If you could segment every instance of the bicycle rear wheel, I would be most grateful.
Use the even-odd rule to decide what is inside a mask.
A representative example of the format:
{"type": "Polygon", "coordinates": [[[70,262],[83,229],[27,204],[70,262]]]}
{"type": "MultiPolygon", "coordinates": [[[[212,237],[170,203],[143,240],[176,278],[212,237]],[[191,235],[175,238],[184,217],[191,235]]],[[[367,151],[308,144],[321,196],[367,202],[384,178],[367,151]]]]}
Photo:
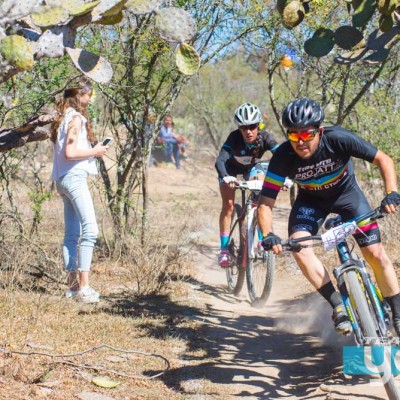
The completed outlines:
{"type": "Polygon", "coordinates": [[[228,246],[230,255],[230,266],[226,270],[227,283],[229,291],[233,293],[236,297],[239,294],[243,286],[245,274],[245,269],[241,265],[244,248],[244,221],[239,219],[242,213],[242,207],[236,203],[233,214],[228,246]]]}
{"type": "Polygon", "coordinates": [[[246,274],[247,286],[252,307],[261,307],[265,305],[269,297],[272,287],[275,268],[275,254],[269,251],[259,249],[258,244],[259,241],[257,219],[256,213],[254,213],[250,232],[247,238],[248,257],[247,258],[246,274]]]}
{"type": "Polygon", "coordinates": [[[365,345],[372,346],[382,346],[384,353],[384,363],[382,367],[384,373],[381,376],[387,395],[390,400],[400,400],[400,394],[397,388],[391,369],[391,359],[390,348],[387,344],[387,338],[381,337],[372,304],[373,300],[369,298],[366,290],[361,283],[361,279],[356,271],[351,270],[346,273],[346,280],[348,284],[348,289],[353,308],[357,315],[353,316],[357,319],[357,322],[361,329],[364,336],[368,341],[365,345]]]}

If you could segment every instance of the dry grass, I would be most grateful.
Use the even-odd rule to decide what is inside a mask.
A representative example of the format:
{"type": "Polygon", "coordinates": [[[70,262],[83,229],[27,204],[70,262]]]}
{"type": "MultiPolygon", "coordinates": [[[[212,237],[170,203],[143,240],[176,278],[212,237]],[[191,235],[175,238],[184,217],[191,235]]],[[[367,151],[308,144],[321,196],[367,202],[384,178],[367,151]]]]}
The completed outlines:
{"type": "MultiPolygon", "coordinates": [[[[153,170],[151,222],[147,240],[143,248],[134,237],[127,240],[124,253],[110,259],[104,237],[100,238],[95,254],[92,270],[92,285],[102,293],[102,301],[96,305],[86,305],[65,299],[65,274],[62,269],[60,249],[62,238],[62,207],[57,195],[45,204],[43,221],[35,238],[17,234],[19,222],[12,217],[7,218],[8,222],[1,224],[1,241],[0,310],[2,317],[0,327],[0,382],[1,388],[0,399],[74,399],[84,391],[95,392],[116,399],[187,399],[199,394],[205,398],[227,398],[229,390],[204,380],[201,365],[210,361],[210,345],[202,332],[202,324],[197,321],[203,307],[202,301],[193,294],[190,283],[192,267],[190,251],[197,239],[196,232],[207,230],[207,225],[216,222],[200,216],[209,209],[214,209],[216,183],[211,169],[200,170],[195,166],[184,171],[161,169],[153,170]],[[106,376],[121,383],[114,390],[96,387],[91,381],[94,376],[106,376]],[[82,355],[70,355],[94,348],[102,344],[128,351],[121,352],[106,348],[90,351],[82,355]],[[195,181],[200,171],[203,177],[202,189],[195,181]],[[164,356],[170,364],[167,372],[165,361],[151,354],[164,356]],[[52,357],[29,353],[48,353],[52,357]],[[154,379],[149,378],[160,373],[164,374],[154,379]]],[[[19,203],[24,204],[22,212],[24,222],[29,226],[30,214],[24,193],[17,193],[19,203]]],[[[107,212],[97,214],[107,220],[107,212]]]]}
{"type": "MultiPolygon", "coordinates": [[[[208,366],[214,362],[212,346],[200,321],[204,310],[202,300],[191,290],[192,272],[191,247],[198,243],[198,237],[205,241],[214,240],[220,203],[212,160],[208,160],[206,168],[196,163],[182,171],[164,168],[152,169],[150,174],[151,200],[151,224],[145,245],[141,248],[136,239],[127,238],[126,253],[110,258],[106,244],[108,231],[103,229],[93,264],[92,283],[103,295],[102,302],[97,305],[83,305],[64,298],[65,276],[61,266],[62,216],[61,202],[56,196],[45,205],[43,222],[34,240],[18,235],[18,222],[11,216],[0,227],[1,240],[0,307],[1,317],[0,332],[0,399],[75,399],[84,391],[94,392],[116,399],[232,399],[229,385],[214,383],[204,378],[208,366]],[[77,353],[104,344],[120,349],[131,350],[135,352],[120,352],[105,348],[70,357],[48,357],[41,355],[17,354],[36,352],[58,355],[77,353]],[[122,383],[113,389],[98,388],[91,381],[92,377],[103,375],[122,383]],[[170,369],[166,372],[164,360],[148,354],[162,355],[170,362],[170,369]],[[165,371],[160,377],[153,379],[149,377],[165,371]]],[[[382,225],[389,252],[394,260],[399,259],[398,246],[390,240],[394,232],[398,232],[398,218],[388,218],[382,225]]],[[[30,216],[25,194],[20,191],[18,201],[24,208],[22,213],[28,226],[30,216]]],[[[96,205],[103,228],[108,226],[108,214],[100,202],[96,205]]],[[[334,262],[333,255],[327,261],[334,262]]]]}

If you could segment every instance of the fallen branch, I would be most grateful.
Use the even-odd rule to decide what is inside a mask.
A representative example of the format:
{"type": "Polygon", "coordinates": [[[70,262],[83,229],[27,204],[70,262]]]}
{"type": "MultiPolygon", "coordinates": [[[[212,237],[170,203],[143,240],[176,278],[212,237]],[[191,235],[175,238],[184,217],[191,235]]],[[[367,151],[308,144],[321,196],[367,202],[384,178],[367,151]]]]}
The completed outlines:
{"type": "Polygon", "coordinates": [[[27,352],[16,350],[11,350],[3,348],[0,348],[0,352],[8,356],[14,354],[30,356],[37,355],[54,358],[67,358],[81,356],[90,352],[96,351],[100,349],[105,348],[118,352],[128,354],[139,354],[148,357],[153,357],[162,359],[167,367],[162,372],[148,377],[140,375],[129,375],[112,369],[110,370],[100,366],[79,364],[73,362],[69,360],[54,361],[50,364],[63,364],[72,366],[78,368],[92,369],[93,370],[114,374],[119,376],[137,379],[145,379],[147,380],[156,378],[166,373],[170,368],[170,363],[168,359],[159,354],[149,353],[133,350],[119,349],[106,344],[101,344],[77,353],[65,354],[54,354],[42,352],[27,352]]]}

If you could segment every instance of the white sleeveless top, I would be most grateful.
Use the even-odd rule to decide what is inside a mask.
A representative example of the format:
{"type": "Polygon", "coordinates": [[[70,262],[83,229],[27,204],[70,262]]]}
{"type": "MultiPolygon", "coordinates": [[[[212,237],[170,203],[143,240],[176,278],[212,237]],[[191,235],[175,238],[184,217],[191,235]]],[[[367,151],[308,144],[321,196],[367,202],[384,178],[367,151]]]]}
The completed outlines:
{"type": "Polygon", "coordinates": [[[65,148],[68,126],[74,116],[79,116],[82,120],[82,128],[78,137],[77,146],[78,149],[92,149],[91,144],[88,139],[86,125],[87,121],[85,117],[74,109],[69,107],[65,113],[64,117],[59,126],[57,134],[57,140],[53,147],[54,147],[53,169],[52,174],[52,180],[57,180],[59,179],[68,172],[72,170],[82,170],[87,171],[89,175],[95,175],[98,173],[96,165],[95,157],[90,157],[83,160],[67,160],[65,156],[65,148]]]}

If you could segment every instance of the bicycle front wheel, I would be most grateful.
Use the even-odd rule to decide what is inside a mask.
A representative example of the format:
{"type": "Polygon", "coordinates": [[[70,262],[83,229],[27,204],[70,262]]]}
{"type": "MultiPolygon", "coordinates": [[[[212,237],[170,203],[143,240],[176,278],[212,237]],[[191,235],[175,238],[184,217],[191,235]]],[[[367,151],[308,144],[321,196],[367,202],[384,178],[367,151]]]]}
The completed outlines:
{"type": "Polygon", "coordinates": [[[269,297],[272,287],[275,268],[275,254],[270,251],[266,251],[258,246],[259,241],[257,219],[256,213],[254,213],[250,232],[247,238],[248,257],[247,258],[246,274],[247,286],[252,307],[261,307],[265,305],[269,297]]]}
{"type": "Polygon", "coordinates": [[[348,289],[353,308],[356,314],[355,317],[366,341],[366,345],[371,346],[382,346],[382,349],[385,353],[383,358],[384,362],[382,366],[383,373],[381,376],[387,395],[390,400],[400,400],[400,394],[397,389],[396,384],[391,369],[391,356],[390,348],[387,344],[387,338],[382,338],[380,334],[371,300],[368,297],[367,291],[361,283],[361,279],[356,271],[351,270],[346,273],[346,278],[348,285],[348,289]]]}
{"type": "Polygon", "coordinates": [[[228,246],[230,255],[230,266],[226,270],[227,283],[229,291],[233,293],[236,297],[242,289],[244,281],[245,273],[244,269],[241,264],[244,250],[244,221],[238,218],[242,215],[242,207],[236,203],[233,214],[228,246]]]}

